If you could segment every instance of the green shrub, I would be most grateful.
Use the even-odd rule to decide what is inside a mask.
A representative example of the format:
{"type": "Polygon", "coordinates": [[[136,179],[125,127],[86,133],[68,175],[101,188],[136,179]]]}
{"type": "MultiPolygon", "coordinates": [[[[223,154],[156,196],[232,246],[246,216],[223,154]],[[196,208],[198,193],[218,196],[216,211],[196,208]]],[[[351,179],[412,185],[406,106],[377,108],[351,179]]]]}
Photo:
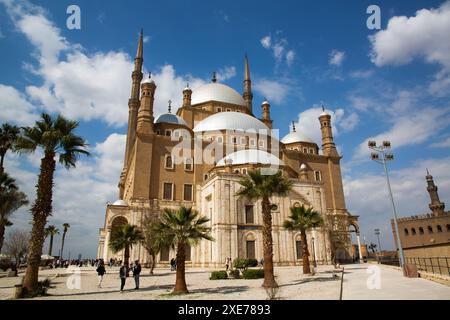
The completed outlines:
{"type": "Polygon", "coordinates": [[[257,267],[258,265],[258,261],[255,259],[246,259],[247,261],[247,267],[257,267]]]}
{"type": "Polygon", "coordinates": [[[258,261],[255,259],[235,259],[233,264],[235,268],[240,269],[246,269],[249,267],[255,267],[258,265],[258,261]]]}
{"type": "Polygon", "coordinates": [[[239,279],[240,277],[240,273],[238,269],[232,269],[232,271],[231,269],[229,273],[230,277],[231,277],[235,279],[239,279]]]}
{"type": "Polygon", "coordinates": [[[248,269],[243,271],[243,278],[246,279],[257,279],[264,278],[264,270],[262,269],[248,269]]]}
{"type": "Polygon", "coordinates": [[[221,280],[229,278],[226,271],[213,271],[211,274],[210,280],[221,280]]]}

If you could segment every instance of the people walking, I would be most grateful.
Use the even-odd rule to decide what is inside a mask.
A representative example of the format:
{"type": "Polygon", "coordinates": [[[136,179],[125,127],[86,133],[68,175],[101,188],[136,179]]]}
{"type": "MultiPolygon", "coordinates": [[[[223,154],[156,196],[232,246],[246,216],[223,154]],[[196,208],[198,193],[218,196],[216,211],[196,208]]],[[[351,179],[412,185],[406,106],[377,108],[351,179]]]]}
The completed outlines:
{"type": "Polygon", "coordinates": [[[119,270],[119,274],[121,281],[121,285],[120,292],[123,293],[123,290],[125,285],[127,274],[127,267],[129,267],[125,264],[121,266],[119,270]]]}
{"type": "Polygon", "coordinates": [[[99,280],[98,284],[98,288],[101,288],[102,283],[104,274],[106,273],[105,267],[103,261],[100,261],[100,262],[96,270],[98,274],[99,280]]]}
{"type": "Polygon", "coordinates": [[[176,262],[174,258],[173,257],[170,261],[171,269],[171,271],[175,271],[176,269],[176,262]]]}
{"type": "Polygon", "coordinates": [[[139,290],[139,279],[141,271],[141,263],[140,265],[139,260],[136,260],[135,263],[133,270],[133,275],[135,282],[135,290],[139,290]]]}

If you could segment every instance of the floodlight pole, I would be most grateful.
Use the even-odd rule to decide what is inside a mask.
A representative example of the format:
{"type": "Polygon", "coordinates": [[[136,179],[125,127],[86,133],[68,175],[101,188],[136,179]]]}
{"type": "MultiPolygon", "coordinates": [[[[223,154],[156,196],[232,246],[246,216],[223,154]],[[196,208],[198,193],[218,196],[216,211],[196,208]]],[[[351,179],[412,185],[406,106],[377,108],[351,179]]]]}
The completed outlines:
{"type": "Polygon", "coordinates": [[[374,150],[381,154],[382,159],[379,161],[376,159],[372,159],[375,161],[383,164],[387,184],[390,198],[393,210],[394,220],[394,227],[395,227],[397,247],[399,251],[400,265],[404,272],[404,275],[406,275],[404,255],[400,239],[399,228],[398,229],[397,216],[396,209],[393,196],[386,162],[389,160],[392,160],[392,155],[390,159],[386,159],[386,154],[385,152],[387,148],[390,148],[390,143],[387,145],[385,145],[384,141],[382,146],[377,147],[374,145],[371,146],[369,141],[369,147],[374,150]]]}

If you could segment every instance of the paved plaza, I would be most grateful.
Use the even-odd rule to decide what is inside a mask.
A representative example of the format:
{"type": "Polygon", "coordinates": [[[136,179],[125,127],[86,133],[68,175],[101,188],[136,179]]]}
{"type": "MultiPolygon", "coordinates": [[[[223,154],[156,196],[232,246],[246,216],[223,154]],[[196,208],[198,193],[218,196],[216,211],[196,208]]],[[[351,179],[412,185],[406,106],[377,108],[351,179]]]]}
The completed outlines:
{"type": "MultiPolygon", "coordinates": [[[[175,273],[165,269],[156,269],[154,275],[149,275],[149,269],[143,269],[141,277],[141,288],[138,292],[134,290],[134,281],[132,277],[128,278],[124,293],[119,292],[120,281],[118,275],[118,268],[108,269],[101,288],[97,287],[98,278],[94,269],[90,267],[82,267],[79,274],[67,273],[65,269],[57,269],[41,271],[42,280],[46,277],[53,278],[52,282],[55,287],[49,290],[50,296],[35,298],[57,300],[63,299],[94,300],[119,299],[123,300],[158,299],[213,299],[236,300],[244,299],[257,300],[267,299],[267,293],[261,288],[262,280],[229,279],[225,280],[209,280],[211,270],[195,268],[187,271],[186,277],[190,295],[174,296],[170,294],[175,282],[175,273]]],[[[418,278],[414,279],[404,278],[399,270],[383,266],[378,270],[376,265],[361,264],[345,265],[342,299],[346,300],[359,299],[437,299],[450,300],[450,287],[427,280],[418,278]]],[[[277,296],[281,299],[319,300],[340,300],[341,286],[341,272],[333,272],[332,266],[320,266],[315,276],[304,276],[301,272],[301,267],[277,267],[275,271],[280,288],[277,296]]],[[[9,299],[13,296],[14,285],[20,282],[20,277],[12,278],[2,277],[0,281],[0,299],[9,299]]]]}

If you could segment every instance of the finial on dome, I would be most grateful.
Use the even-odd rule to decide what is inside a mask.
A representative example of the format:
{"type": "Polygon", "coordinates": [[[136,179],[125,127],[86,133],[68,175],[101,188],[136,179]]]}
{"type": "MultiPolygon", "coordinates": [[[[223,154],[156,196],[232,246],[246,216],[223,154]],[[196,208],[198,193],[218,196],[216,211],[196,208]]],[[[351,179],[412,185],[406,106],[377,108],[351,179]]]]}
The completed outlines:
{"type": "Polygon", "coordinates": [[[427,175],[430,175],[428,168],[427,169],[426,167],[427,175]]]}
{"type": "Polygon", "coordinates": [[[171,113],[171,105],[172,101],[170,100],[168,100],[168,113],[171,113]]]}
{"type": "Polygon", "coordinates": [[[186,86],[183,90],[184,91],[192,91],[190,87],[189,86],[189,81],[188,83],[187,81],[186,86]]]}
{"type": "Polygon", "coordinates": [[[293,132],[296,132],[295,121],[292,121],[292,128],[293,132]]]}
{"type": "Polygon", "coordinates": [[[215,71],[214,71],[212,76],[212,80],[210,80],[214,83],[218,82],[217,81],[217,76],[215,71]]]}

